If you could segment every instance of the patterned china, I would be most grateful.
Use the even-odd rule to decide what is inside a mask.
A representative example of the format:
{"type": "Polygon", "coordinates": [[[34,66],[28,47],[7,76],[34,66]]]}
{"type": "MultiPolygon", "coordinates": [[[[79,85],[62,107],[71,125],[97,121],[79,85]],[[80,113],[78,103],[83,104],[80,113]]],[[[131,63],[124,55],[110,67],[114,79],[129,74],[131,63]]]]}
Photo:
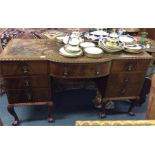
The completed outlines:
{"type": "Polygon", "coordinates": [[[138,44],[133,44],[135,45],[127,45],[124,47],[124,51],[131,53],[132,53],[136,54],[137,52],[137,54],[143,52],[143,48],[144,50],[143,46],[142,46],[138,44]]]}

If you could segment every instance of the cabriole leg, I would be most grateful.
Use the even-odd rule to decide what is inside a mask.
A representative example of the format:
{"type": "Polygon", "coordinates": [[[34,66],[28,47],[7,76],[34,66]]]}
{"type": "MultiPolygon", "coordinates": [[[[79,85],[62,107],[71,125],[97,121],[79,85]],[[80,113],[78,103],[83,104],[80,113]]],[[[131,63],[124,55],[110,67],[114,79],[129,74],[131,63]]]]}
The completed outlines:
{"type": "Polygon", "coordinates": [[[14,121],[13,121],[12,125],[15,126],[19,125],[19,119],[14,109],[14,105],[9,104],[7,107],[8,112],[14,117],[14,121]]]}
{"type": "Polygon", "coordinates": [[[53,102],[49,102],[48,105],[48,121],[49,123],[54,122],[54,118],[52,117],[53,113],[53,102]]]}

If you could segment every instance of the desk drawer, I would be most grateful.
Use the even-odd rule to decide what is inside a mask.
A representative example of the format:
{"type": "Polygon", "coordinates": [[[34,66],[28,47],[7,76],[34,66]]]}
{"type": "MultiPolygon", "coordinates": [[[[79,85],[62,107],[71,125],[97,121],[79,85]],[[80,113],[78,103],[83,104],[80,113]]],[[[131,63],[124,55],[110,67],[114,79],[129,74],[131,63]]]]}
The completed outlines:
{"type": "Polygon", "coordinates": [[[19,75],[34,75],[45,74],[49,73],[47,71],[47,62],[45,61],[34,61],[36,62],[30,61],[24,61],[22,62],[2,62],[2,71],[1,71],[3,76],[19,75]]]}
{"type": "Polygon", "coordinates": [[[50,89],[46,88],[41,88],[43,89],[39,88],[41,89],[33,89],[29,90],[31,89],[14,90],[8,90],[7,92],[8,100],[9,104],[19,103],[30,102],[39,102],[50,101],[51,99],[51,93],[50,89]]]}
{"type": "Polygon", "coordinates": [[[89,64],[71,64],[55,63],[51,63],[50,66],[50,73],[52,76],[66,78],[84,78],[99,77],[104,76],[109,74],[110,70],[110,68],[111,62],[103,62],[105,63],[89,64]]]}
{"type": "Polygon", "coordinates": [[[25,77],[17,77],[5,78],[5,83],[6,89],[23,89],[32,87],[35,88],[43,88],[50,87],[50,83],[49,80],[50,80],[48,76],[29,76],[25,77]]]}
{"type": "Polygon", "coordinates": [[[140,71],[145,72],[147,69],[150,62],[151,61],[147,59],[141,60],[134,60],[127,59],[123,60],[113,60],[112,62],[111,73],[125,72],[129,72],[140,71]]]}
{"type": "Polygon", "coordinates": [[[2,64],[1,66],[2,63],[0,61],[0,77],[2,74],[2,70],[1,68],[2,64]]]}
{"type": "Polygon", "coordinates": [[[135,96],[139,96],[142,86],[143,86],[144,78],[145,77],[143,73],[133,73],[135,74],[129,73],[120,74],[122,73],[118,74],[111,74],[109,77],[106,90],[105,97],[126,97],[135,96]]]}

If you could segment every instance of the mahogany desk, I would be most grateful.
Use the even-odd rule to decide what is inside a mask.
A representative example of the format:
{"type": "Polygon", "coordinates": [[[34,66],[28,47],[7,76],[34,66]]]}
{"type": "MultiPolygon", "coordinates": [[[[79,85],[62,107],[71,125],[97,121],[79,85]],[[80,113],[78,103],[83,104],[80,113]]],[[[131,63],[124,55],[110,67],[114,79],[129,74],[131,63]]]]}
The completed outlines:
{"type": "MultiPolygon", "coordinates": [[[[103,57],[96,59],[83,56],[76,58],[67,58],[60,55],[58,51],[61,45],[53,40],[47,39],[14,39],[9,42],[7,46],[2,52],[0,56],[0,66],[1,88],[5,89],[8,97],[8,110],[10,114],[14,117],[13,125],[18,125],[19,121],[18,117],[14,110],[15,106],[45,105],[48,105],[48,121],[51,122],[53,121],[52,113],[53,105],[53,82],[52,78],[75,79],[84,79],[86,80],[91,79],[95,81],[100,92],[102,97],[102,107],[100,116],[105,118],[105,107],[106,101],[111,100],[124,100],[128,99],[135,100],[139,99],[140,92],[142,88],[144,82],[145,76],[149,63],[152,58],[149,54],[145,53],[137,54],[128,54],[122,51],[121,53],[115,54],[104,54],[103,57]]],[[[133,102],[130,107],[128,112],[132,115],[133,102]]]]}

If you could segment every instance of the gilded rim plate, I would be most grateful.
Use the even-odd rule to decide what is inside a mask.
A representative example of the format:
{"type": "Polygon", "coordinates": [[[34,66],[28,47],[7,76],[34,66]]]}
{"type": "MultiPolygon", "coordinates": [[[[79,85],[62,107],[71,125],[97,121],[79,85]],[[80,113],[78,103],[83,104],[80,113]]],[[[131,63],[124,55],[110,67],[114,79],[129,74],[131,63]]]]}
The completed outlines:
{"type": "Polygon", "coordinates": [[[62,48],[60,48],[59,52],[62,56],[69,57],[73,57],[71,58],[82,56],[83,55],[83,51],[82,50],[78,52],[74,53],[67,52],[64,48],[63,46],[62,48]]]}
{"type": "Polygon", "coordinates": [[[84,52],[86,56],[90,57],[95,58],[101,57],[103,54],[103,50],[101,48],[95,47],[86,47],[88,48],[84,48],[84,52]]]}
{"type": "Polygon", "coordinates": [[[135,41],[134,37],[127,35],[120,35],[119,38],[120,41],[124,43],[133,43],[135,41]]]}
{"type": "Polygon", "coordinates": [[[81,44],[80,42],[80,47],[84,48],[89,47],[95,47],[96,46],[95,43],[89,42],[82,42],[81,44]]]}

